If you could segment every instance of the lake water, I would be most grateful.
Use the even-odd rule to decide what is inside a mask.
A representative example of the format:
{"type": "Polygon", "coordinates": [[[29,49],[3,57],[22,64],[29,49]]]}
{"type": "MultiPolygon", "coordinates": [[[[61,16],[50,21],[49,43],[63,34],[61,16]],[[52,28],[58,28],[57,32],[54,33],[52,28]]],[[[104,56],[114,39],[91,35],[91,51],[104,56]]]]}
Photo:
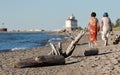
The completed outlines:
{"type": "Polygon", "coordinates": [[[23,50],[27,49],[40,47],[44,46],[49,45],[50,42],[55,43],[59,41],[61,41],[61,39],[62,39],[66,36],[56,35],[48,35],[52,33],[48,32],[33,32],[35,33],[32,32],[30,33],[0,33],[0,52],[5,51],[10,51],[19,50],[23,50]]]}

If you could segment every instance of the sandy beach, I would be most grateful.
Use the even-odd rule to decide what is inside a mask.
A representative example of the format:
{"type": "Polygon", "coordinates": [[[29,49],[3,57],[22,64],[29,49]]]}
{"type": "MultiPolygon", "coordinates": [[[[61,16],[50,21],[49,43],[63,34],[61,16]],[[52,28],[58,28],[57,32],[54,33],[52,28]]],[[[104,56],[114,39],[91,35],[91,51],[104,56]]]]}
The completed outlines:
{"type": "MultiPolygon", "coordinates": [[[[66,64],[64,65],[49,66],[43,67],[24,68],[14,68],[13,65],[14,62],[19,62],[20,60],[32,57],[34,57],[42,55],[46,55],[51,51],[51,47],[49,46],[44,47],[40,48],[30,49],[31,50],[20,51],[6,52],[0,53],[0,75],[120,75],[120,44],[114,45],[111,42],[111,38],[109,38],[109,42],[108,46],[104,46],[104,44],[102,40],[101,39],[100,34],[98,35],[97,46],[94,47],[99,49],[99,53],[98,55],[90,56],[84,56],[84,52],[85,50],[89,50],[88,43],[89,37],[87,33],[79,42],[73,53],[71,57],[66,58],[66,64]]],[[[70,39],[64,39],[62,42],[63,50],[65,51],[68,46],[72,40],[70,39]]],[[[120,35],[120,31],[114,31],[114,34],[116,34],[120,35]]]]}

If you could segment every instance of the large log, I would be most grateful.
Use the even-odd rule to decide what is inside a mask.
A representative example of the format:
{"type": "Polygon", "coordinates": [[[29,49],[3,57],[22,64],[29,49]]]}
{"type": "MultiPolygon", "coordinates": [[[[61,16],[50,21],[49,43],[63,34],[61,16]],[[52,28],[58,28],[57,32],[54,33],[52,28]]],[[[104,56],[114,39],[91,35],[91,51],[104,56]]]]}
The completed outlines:
{"type": "Polygon", "coordinates": [[[41,56],[35,57],[24,59],[17,63],[14,63],[14,68],[20,68],[33,67],[40,67],[44,66],[57,65],[61,65],[65,64],[65,58],[63,56],[57,55],[45,55],[41,56]]]}

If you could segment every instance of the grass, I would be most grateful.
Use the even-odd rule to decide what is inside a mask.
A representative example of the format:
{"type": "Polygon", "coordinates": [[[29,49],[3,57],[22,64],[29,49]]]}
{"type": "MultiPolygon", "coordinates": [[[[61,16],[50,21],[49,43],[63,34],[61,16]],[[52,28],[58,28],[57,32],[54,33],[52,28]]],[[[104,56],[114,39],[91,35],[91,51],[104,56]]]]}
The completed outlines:
{"type": "Polygon", "coordinates": [[[117,31],[120,30],[120,26],[116,26],[118,27],[113,27],[113,30],[117,31]]]}

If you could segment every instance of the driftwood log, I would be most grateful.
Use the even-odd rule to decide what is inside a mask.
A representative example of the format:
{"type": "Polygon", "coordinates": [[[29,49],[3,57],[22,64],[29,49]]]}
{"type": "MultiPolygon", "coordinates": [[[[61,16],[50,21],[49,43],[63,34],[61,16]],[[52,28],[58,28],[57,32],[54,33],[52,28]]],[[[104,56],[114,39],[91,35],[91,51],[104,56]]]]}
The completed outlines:
{"type": "Polygon", "coordinates": [[[99,51],[98,48],[92,48],[88,50],[85,50],[84,55],[87,56],[98,55],[99,51]]]}
{"type": "Polygon", "coordinates": [[[45,66],[56,65],[60,65],[65,64],[65,58],[63,56],[57,55],[45,55],[41,56],[35,57],[24,59],[23,60],[19,62],[14,64],[15,69],[16,68],[20,68],[31,67],[40,67],[45,66]]]}
{"type": "Polygon", "coordinates": [[[85,33],[84,31],[81,31],[77,36],[70,44],[67,49],[66,52],[63,53],[62,51],[62,47],[61,43],[58,43],[58,50],[55,45],[51,43],[50,44],[52,48],[52,51],[47,55],[40,56],[36,57],[29,58],[21,60],[20,62],[14,63],[14,67],[17,68],[33,67],[45,66],[54,65],[58,65],[65,64],[65,58],[69,57],[73,52],[74,51],[76,46],[78,42],[83,36],[85,33]]]}

